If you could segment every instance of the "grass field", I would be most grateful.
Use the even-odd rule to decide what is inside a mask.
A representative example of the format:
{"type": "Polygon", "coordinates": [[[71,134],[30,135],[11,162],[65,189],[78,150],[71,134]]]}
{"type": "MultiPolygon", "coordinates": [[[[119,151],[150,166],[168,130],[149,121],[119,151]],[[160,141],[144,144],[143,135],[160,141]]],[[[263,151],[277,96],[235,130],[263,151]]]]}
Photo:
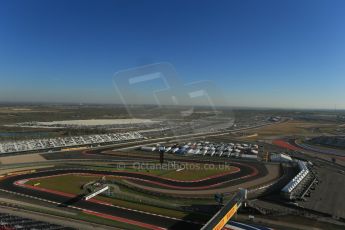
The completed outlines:
{"type": "Polygon", "coordinates": [[[156,175],[158,175],[164,177],[164,178],[182,180],[194,180],[203,179],[212,176],[214,176],[221,173],[230,172],[234,171],[236,169],[233,167],[230,168],[232,169],[218,169],[198,170],[184,170],[178,171],[174,170],[166,172],[164,171],[156,175]]]}
{"type": "MultiPolygon", "coordinates": [[[[62,192],[64,192],[79,195],[82,191],[81,186],[86,183],[92,181],[100,179],[100,177],[94,176],[65,175],[61,176],[45,178],[34,180],[27,182],[27,184],[32,185],[39,183],[38,187],[40,187],[62,192]]],[[[181,218],[185,217],[188,213],[151,206],[137,203],[136,203],[115,199],[99,196],[98,195],[97,199],[103,201],[111,203],[116,205],[133,209],[171,216],[177,218],[181,218]]],[[[111,176],[106,178],[111,179],[111,176]]]]}
{"type": "MultiPolygon", "coordinates": [[[[85,175],[60,175],[62,176],[51,177],[31,180],[26,183],[30,185],[35,185],[35,183],[37,187],[40,187],[53,190],[77,195],[83,193],[82,185],[91,181],[99,180],[101,176],[85,175]]],[[[131,202],[131,200],[127,200],[111,198],[100,196],[96,198],[100,200],[124,207],[153,213],[169,216],[177,218],[184,218],[188,216],[191,217],[190,213],[172,209],[173,208],[167,208],[159,207],[152,205],[145,204],[145,202],[141,203],[135,202],[131,202]]],[[[185,170],[178,172],[174,171],[166,172],[169,177],[174,178],[180,178],[184,175],[195,174],[199,174],[199,177],[193,176],[189,178],[201,178],[200,172],[193,171],[188,171],[182,172],[185,170]]],[[[152,196],[145,197],[145,194],[141,193],[142,194],[137,193],[131,194],[131,191],[123,189],[120,194],[131,196],[136,196],[140,195],[144,197],[142,198],[152,199],[152,196]]],[[[204,220],[205,216],[197,213],[193,216],[193,219],[198,218],[196,219],[204,220]]],[[[158,175],[162,174],[164,172],[157,170],[152,170],[148,172],[153,174],[158,175]]],[[[174,200],[164,199],[163,202],[167,202],[174,203],[174,200]]],[[[215,173],[219,173],[222,171],[216,170],[209,170],[215,173]]],[[[203,176],[214,175],[211,173],[204,173],[203,176]]],[[[110,180],[116,178],[111,176],[105,177],[110,180]]],[[[120,180],[117,177],[116,180],[120,180]]]]}
{"type": "MultiPolygon", "coordinates": [[[[228,166],[225,168],[222,166],[218,168],[208,169],[204,169],[211,166],[203,164],[192,164],[195,169],[185,169],[180,171],[174,170],[162,170],[154,169],[140,170],[131,168],[121,169],[118,170],[125,171],[143,173],[161,177],[169,179],[180,180],[197,180],[229,172],[234,172],[237,168],[230,166],[228,166]]],[[[75,194],[81,192],[81,186],[86,183],[92,181],[100,179],[100,176],[86,175],[63,175],[59,176],[45,178],[35,179],[28,182],[28,184],[32,185],[38,183],[45,188],[57,190],[75,194]]],[[[114,167],[105,166],[103,167],[87,167],[93,169],[102,170],[117,171],[114,167]]],[[[118,179],[117,177],[107,176],[106,179],[118,179]]]]}
{"type": "Polygon", "coordinates": [[[130,167],[122,168],[124,167],[118,168],[115,166],[104,165],[102,166],[93,165],[91,166],[87,166],[88,169],[103,170],[110,171],[118,171],[116,170],[125,171],[143,173],[161,177],[169,179],[180,180],[198,180],[228,172],[234,172],[238,168],[226,165],[215,165],[192,163],[188,163],[177,166],[173,169],[168,167],[164,168],[158,164],[153,163],[149,163],[148,165],[145,164],[139,167],[135,165],[130,167]],[[177,168],[186,168],[182,170],[174,169],[177,168]]]}
{"type": "Polygon", "coordinates": [[[63,192],[74,194],[78,194],[82,192],[81,186],[86,183],[92,181],[100,179],[101,178],[96,176],[76,175],[62,175],[60,176],[37,179],[28,181],[27,184],[32,185],[39,183],[40,183],[39,187],[43,187],[45,188],[63,192]]]}

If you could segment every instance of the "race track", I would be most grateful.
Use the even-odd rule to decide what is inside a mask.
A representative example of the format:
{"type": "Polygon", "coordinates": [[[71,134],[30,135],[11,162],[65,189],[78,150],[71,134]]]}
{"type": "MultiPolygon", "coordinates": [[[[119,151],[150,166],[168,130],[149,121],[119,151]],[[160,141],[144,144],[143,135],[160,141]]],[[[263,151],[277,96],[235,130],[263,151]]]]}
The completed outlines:
{"type": "Polygon", "coordinates": [[[102,202],[97,202],[96,198],[88,201],[81,200],[76,197],[72,198],[65,195],[42,190],[27,186],[19,182],[37,178],[68,174],[81,174],[113,176],[129,179],[152,186],[158,186],[168,188],[172,187],[178,190],[202,190],[215,188],[219,187],[235,185],[264,176],[267,172],[260,167],[260,164],[234,163],[232,165],[240,169],[234,172],[222,174],[201,180],[191,181],[178,181],[141,173],[121,171],[102,171],[86,169],[57,169],[41,171],[26,174],[10,176],[6,177],[0,181],[0,190],[6,192],[39,200],[80,210],[86,213],[104,217],[110,219],[127,222],[135,225],[145,227],[149,229],[200,229],[203,223],[197,223],[155,214],[125,208],[102,202]]]}

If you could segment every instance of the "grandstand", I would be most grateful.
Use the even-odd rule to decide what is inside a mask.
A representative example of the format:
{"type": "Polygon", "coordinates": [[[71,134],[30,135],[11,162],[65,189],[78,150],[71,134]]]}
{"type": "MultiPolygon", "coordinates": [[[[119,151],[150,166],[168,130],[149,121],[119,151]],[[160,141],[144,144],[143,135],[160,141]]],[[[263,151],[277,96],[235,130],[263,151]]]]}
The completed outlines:
{"type": "Polygon", "coordinates": [[[298,166],[299,170],[299,173],[282,188],[281,193],[283,197],[290,200],[294,200],[301,197],[307,187],[309,187],[311,183],[315,180],[315,177],[312,172],[308,169],[307,164],[306,162],[301,161],[297,161],[298,166]]]}
{"type": "Polygon", "coordinates": [[[72,137],[41,139],[36,139],[20,141],[0,143],[0,154],[32,151],[43,150],[59,150],[62,148],[78,146],[89,145],[96,145],[116,143],[116,142],[140,139],[144,138],[140,133],[136,132],[128,132],[126,133],[116,133],[96,135],[76,136],[72,137]]]}
{"type": "Polygon", "coordinates": [[[21,217],[15,216],[5,213],[0,213],[0,229],[13,229],[34,230],[74,230],[74,228],[61,226],[44,222],[21,217]]]}

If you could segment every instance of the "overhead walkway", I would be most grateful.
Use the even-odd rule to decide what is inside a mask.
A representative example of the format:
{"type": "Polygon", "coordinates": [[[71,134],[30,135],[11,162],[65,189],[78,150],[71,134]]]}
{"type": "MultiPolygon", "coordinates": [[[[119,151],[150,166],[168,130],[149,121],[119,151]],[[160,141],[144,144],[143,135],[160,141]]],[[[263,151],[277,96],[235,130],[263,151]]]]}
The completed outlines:
{"type": "Polygon", "coordinates": [[[247,196],[247,190],[243,189],[240,189],[240,190],[228,203],[224,205],[224,207],[213,216],[201,229],[202,230],[222,230],[241,206],[244,200],[246,200],[247,196]]]}

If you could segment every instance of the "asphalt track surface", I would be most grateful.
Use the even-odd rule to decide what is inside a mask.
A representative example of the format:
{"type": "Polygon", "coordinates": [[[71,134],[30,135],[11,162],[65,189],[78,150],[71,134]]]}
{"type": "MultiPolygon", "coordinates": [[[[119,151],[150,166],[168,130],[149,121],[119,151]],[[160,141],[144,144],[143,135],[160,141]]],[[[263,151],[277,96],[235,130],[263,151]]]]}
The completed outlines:
{"type": "Polygon", "coordinates": [[[345,157],[345,150],[333,149],[329,147],[320,147],[313,145],[302,143],[298,143],[294,142],[295,145],[303,149],[320,153],[324,154],[333,155],[341,157],[345,157]]]}
{"type": "MultiPolygon", "coordinates": [[[[144,185],[151,182],[151,186],[185,190],[198,189],[212,189],[218,187],[232,186],[260,178],[268,174],[266,167],[261,162],[245,161],[239,162],[232,158],[218,158],[212,159],[211,157],[207,158],[198,158],[198,157],[189,159],[184,157],[172,158],[170,154],[165,154],[165,162],[172,163],[174,162],[208,164],[213,164],[220,167],[226,163],[229,166],[240,168],[239,172],[229,174],[222,177],[212,178],[214,179],[196,183],[188,183],[172,181],[167,179],[160,180],[148,178],[139,178],[142,180],[136,180],[137,184],[144,185]]],[[[85,157],[93,159],[113,161],[116,158],[116,162],[121,160],[136,163],[139,161],[143,162],[151,160],[157,160],[159,156],[151,155],[140,156],[140,155],[133,156],[113,155],[105,152],[104,148],[99,150],[94,150],[82,151],[80,155],[85,158],[85,157]]],[[[127,180],[133,180],[136,178],[132,177],[127,180]]],[[[48,159],[52,160],[47,153],[48,159]]],[[[71,154],[69,155],[75,156],[75,154],[71,154]]]]}
{"type": "MultiPolygon", "coordinates": [[[[248,166],[244,164],[239,165],[234,165],[242,170],[238,172],[204,180],[192,182],[180,182],[139,173],[99,171],[86,169],[59,169],[40,171],[33,173],[10,176],[0,181],[0,188],[1,190],[29,197],[43,200],[49,202],[81,210],[85,212],[91,211],[119,218],[122,218],[159,227],[165,229],[199,229],[203,224],[153,214],[116,206],[82,200],[77,197],[73,198],[38,190],[16,185],[15,183],[18,181],[29,179],[66,174],[87,174],[121,176],[135,180],[159,183],[163,185],[177,185],[183,188],[203,187],[212,185],[223,182],[228,182],[228,181],[242,176],[251,175],[253,172],[252,166],[248,166]]],[[[236,182],[241,181],[242,180],[236,180],[236,182]]]]}
{"type": "Polygon", "coordinates": [[[35,173],[8,177],[0,182],[0,189],[35,198],[44,199],[44,200],[53,202],[62,206],[69,206],[69,207],[84,211],[92,211],[103,214],[132,220],[168,229],[200,229],[201,225],[197,223],[192,223],[177,219],[162,216],[154,215],[147,213],[115,206],[111,206],[104,204],[91,202],[76,198],[72,198],[61,195],[51,193],[27,188],[15,185],[14,182],[22,180],[29,179],[69,173],[79,173],[102,174],[102,173],[110,175],[109,172],[86,170],[53,170],[51,171],[43,171],[35,173]]]}

